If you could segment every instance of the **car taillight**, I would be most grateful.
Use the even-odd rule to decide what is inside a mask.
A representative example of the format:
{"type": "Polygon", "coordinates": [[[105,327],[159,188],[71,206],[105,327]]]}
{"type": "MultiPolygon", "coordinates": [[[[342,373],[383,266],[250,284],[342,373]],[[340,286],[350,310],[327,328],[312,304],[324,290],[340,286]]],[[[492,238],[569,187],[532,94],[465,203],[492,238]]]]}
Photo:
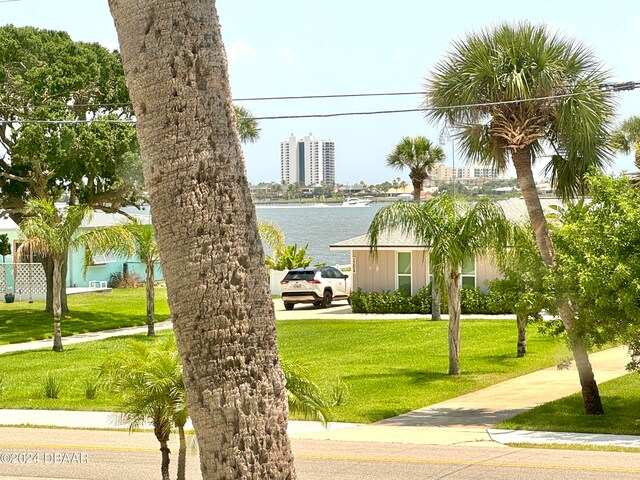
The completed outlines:
{"type": "Polygon", "coordinates": [[[314,278],[315,279],[310,280],[306,280],[307,284],[308,283],[320,284],[321,282],[318,280],[314,278]]]}
{"type": "Polygon", "coordinates": [[[287,284],[290,282],[287,280],[282,280],[281,279],[280,284],[287,284]]]}

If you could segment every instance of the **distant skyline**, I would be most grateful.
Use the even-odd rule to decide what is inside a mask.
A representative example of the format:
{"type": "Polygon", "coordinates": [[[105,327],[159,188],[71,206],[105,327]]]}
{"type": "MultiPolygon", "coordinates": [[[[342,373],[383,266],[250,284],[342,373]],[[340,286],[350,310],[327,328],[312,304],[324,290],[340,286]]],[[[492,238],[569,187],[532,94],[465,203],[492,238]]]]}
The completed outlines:
{"type": "MultiPolygon", "coordinates": [[[[619,0],[615,2],[566,0],[476,1],[435,2],[427,0],[400,0],[378,4],[363,0],[311,2],[288,0],[226,0],[216,2],[228,58],[233,98],[389,92],[408,92],[421,91],[431,68],[449,49],[454,40],[464,38],[465,34],[503,22],[528,21],[547,24],[550,28],[590,47],[611,73],[612,81],[640,81],[640,3],[635,0],[619,0]]],[[[439,128],[425,121],[420,112],[398,114],[260,121],[261,137],[257,143],[244,146],[248,178],[252,183],[280,180],[280,142],[291,134],[299,136],[311,131],[319,138],[329,138],[335,142],[336,183],[379,183],[399,176],[407,181],[407,174],[385,166],[386,156],[403,136],[424,135],[437,142],[441,137],[439,128]]],[[[119,48],[107,0],[22,0],[17,2],[0,3],[0,23],[68,31],[74,40],[98,42],[110,49],[119,48]]],[[[410,109],[420,107],[422,95],[333,99],[241,102],[256,117],[362,111],[410,109]]],[[[618,119],[640,114],[640,89],[618,94],[618,119]]],[[[612,171],[634,170],[632,157],[618,155],[612,171]]],[[[452,143],[443,143],[447,166],[452,164],[452,143]]],[[[462,166],[464,159],[456,157],[456,166],[462,166]]]]}

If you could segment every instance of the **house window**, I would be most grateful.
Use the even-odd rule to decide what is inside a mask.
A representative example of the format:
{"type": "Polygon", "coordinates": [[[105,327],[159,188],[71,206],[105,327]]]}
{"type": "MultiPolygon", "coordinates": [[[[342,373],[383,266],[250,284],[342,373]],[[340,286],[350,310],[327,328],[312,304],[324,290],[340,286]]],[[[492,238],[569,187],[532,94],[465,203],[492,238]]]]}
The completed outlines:
{"type": "Polygon", "coordinates": [[[397,289],[404,291],[407,295],[411,296],[412,292],[411,259],[411,252],[397,252],[397,289]]]}
{"type": "Polygon", "coordinates": [[[117,260],[115,256],[114,255],[106,254],[96,254],[95,256],[94,254],[92,261],[92,265],[103,265],[109,263],[115,263],[117,260]]]}
{"type": "Polygon", "coordinates": [[[468,257],[463,261],[462,268],[462,287],[470,287],[475,288],[475,257],[468,257]]]}

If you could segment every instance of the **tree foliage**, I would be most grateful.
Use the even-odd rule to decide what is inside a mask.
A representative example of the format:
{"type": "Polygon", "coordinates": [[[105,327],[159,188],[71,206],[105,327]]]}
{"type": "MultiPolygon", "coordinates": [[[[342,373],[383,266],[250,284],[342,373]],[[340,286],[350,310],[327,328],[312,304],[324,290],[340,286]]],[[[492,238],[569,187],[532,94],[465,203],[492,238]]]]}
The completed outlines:
{"type": "Polygon", "coordinates": [[[627,178],[613,178],[602,175],[595,175],[587,177],[592,201],[571,203],[557,218],[552,231],[558,255],[558,267],[549,278],[553,283],[556,295],[565,295],[572,299],[575,315],[575,328],[590,345],[599,347],[611,342],[622,341],[633,344],[640,336],[640,211],[640,192],[630,187],[627,178]]]}
{"type": "Polygon", "coordinates": [[[65,193],[72,204],[81,203],[112,212],[140,200],[143,187],[139,150],[133,125],[125,123],[73,123],[88,120],[129,120],[132,116],[119,53],[108,51],[97,43],[75,42],[64,32],[8,25],[0,28],[0,97],[0,118],[4,128],[0,129],[0,145],[4,153],[0,159],[0,203],[19,222],[28,198],[47,198],[56,201],[65,193]],[[69,123],[30,123],[43,121],[57,121],[69,123]]]}
{"type": "Polygon", "coordinates": [[[409,176],[412,182],[414,189],[414,201],[419,202],[424,182],[428,177],[429,172],[438,164],[442,162],[445,158],[444,150],[439,146],[434,144],[424,136],[417,136],[415,137],[404,137],[396,146],[392,153],[387,156],[387,165],[394,168],[401,170],[405,168],[409,169],[409,176]]]}

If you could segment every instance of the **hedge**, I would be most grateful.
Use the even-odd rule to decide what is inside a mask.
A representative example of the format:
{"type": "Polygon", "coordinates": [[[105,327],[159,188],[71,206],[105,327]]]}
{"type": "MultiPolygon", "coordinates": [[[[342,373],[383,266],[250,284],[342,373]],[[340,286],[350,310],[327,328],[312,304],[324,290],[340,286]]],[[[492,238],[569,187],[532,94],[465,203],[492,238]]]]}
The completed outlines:
{"type": "MultiPolygon", "coordinates": [[[[405,314],[431,314],[431,285],[420,289],[416,295],[408,296],[403,290],[375,292],[363,292],[360,288],[350,294],[350,299],[353,313],[369,313],[384,314],[388,313],[405,314]]],[[[467,287],[461,288],[461,313],[466,314],[509,314],[513,313],[514,298],[510,291],[505,285],[498,282],[492,282],[488,293],[483,295],[478,288],[467,287]]],[[[446,313],[448,308],[446,295],[443,291],[441,308],[442,313],[446,313]]]]}

